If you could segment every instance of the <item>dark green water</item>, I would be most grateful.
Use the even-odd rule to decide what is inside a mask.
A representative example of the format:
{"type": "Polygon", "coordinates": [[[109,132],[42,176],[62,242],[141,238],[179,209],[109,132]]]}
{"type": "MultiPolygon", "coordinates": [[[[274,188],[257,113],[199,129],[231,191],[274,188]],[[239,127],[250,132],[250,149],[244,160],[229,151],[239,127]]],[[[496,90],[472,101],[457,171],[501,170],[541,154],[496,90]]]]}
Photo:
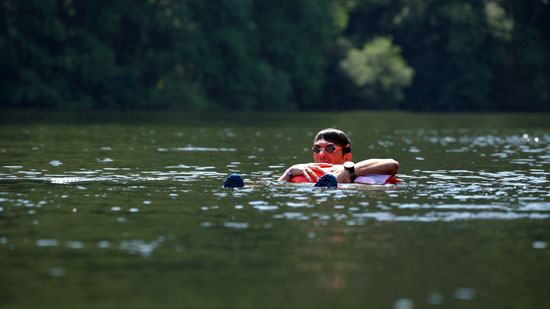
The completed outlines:
{"type": "Polygon", "coordinates": [[[23,113],[3,111],[0,120],[0,307],[5,308],[496,308],[550,308],[550,123],[548,114],[417,114],[389,113],[285,114],[195,114],[150,112],[136,113],[23,113]],[[345,185],[336,190],[325,190],[306,185],[284,185],[275,181],[289,164],[312,161],[310,146],[317,130],[336,125],[352,136],[354,161],[369,158],[394,158],[401,163],[398,186],[345,185]],[[222,189],[223,181],[231,172],[243,175],[249,187],[237,190],[222,189]]]}

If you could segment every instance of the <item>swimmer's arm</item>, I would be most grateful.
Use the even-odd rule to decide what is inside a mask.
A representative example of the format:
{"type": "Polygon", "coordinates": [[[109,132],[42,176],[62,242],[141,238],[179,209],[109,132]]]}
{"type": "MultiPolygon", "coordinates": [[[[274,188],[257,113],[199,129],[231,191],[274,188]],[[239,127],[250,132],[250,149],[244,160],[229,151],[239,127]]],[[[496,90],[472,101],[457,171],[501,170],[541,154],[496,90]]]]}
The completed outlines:
{"type": "MultiPolygon", "coordinates": [[[[394,176],[397,172],[399,168],[399,163],[392,159],[370,159],[355,163],[355,177],[373,174],[390,175],[394,176]]],[[[335,165],[335,169],[332,173],[336,176],[338,183],[352,183],[354,179],[344,168],[343,165],[335,165]]]]}
{"type": "Polygon", "coordinates": [[[294,165],[287,169],[284,173],[277,181],[290,181],[291,178],[300,175],[304,175],[308,181],[315,180],[316,182],[319,178],[314,171],[319,171],[323,172],[322,167],[331,166],[330,164],[320,164],[310,163],[308,164],[298,164],[294,165]]]}
{"type": "Polygon", "coordinates": [[[372,174],[391,175],[393,176],[397,174],[399,168],[399,164],[396,160],[390,159],[370,159],[362,161],[355,163],[355,176],[360,176],[372,174]]]}

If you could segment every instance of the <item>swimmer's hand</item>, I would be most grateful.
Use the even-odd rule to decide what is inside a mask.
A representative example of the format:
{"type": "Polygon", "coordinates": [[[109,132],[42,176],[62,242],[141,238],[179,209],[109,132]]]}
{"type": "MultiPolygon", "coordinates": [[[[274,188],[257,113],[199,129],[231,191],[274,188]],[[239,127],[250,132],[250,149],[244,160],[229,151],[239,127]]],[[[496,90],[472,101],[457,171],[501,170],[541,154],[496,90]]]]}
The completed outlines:
{"type": "Polygon", "coordinates": [[[326,173],[322,168],[327,168],[332,166],[332,164],[324,163],[311,163],[307,164],[298,164],[294,165],[287,169],[283,175],[279,179],[279,181],[289,181],[293,177],[300,175],[304,175],[305,178],[310,182],[311,182],[313,178],[313,182],[316,182],[319,178],[314,171],[318,171],[322,173],[326,173]]]}

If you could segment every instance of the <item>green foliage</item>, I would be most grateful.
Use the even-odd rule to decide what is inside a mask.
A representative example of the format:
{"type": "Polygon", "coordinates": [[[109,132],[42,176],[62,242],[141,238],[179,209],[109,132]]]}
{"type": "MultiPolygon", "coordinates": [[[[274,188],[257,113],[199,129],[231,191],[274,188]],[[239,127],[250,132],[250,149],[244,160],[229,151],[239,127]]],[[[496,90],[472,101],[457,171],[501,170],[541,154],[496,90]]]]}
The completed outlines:
{"type": "Polygon", "coordinates": [[[454,0],[444,1],[410,0],[391,1],[379,0],[359,1],[350,13],[349,26],[344,34],[357,45],[380,34],[392,35],[395,44],[402,47],[404,60],[415,70],[414,83],[407,90],[399,107],[414,110],[473,110],[502,109],[549,110],[548,94],[549,70],[548,61],[538,56],[549,52],[550,10],[547,2],[539,1],[518,2],[514,1],[472,1],[454,0]],[[527,65],[525,57],[536,59],[527,65]]]}
{"type": "Polygon", "coordinates": [[[334,26],[321,26],[332,14],[324,5],[330,1],[303,1],[298,3],[273,1],[229,1],[219,0],[206,2],[186,1],[161,1],[135,2],[126,0],[88,2],[65,0],[26,1],[22,2],[3,0],[2,5],[1,69],[5,74],[0,83],[1,97],[3,106],[81,108],[172,107],[214,109],[289,109],[313,105],[320,96],[320,87],[323,83],[324,51],[334,26]]]}
{"type": "Polygon", "coordinates": [[[0,0],[0,107],[85,108],[164,108],[244,110],[291,110],[363,108],[402,108],[414,110],[549,110],[550,42],[550,6],[547,1],[477,0],[432,1],[428,0],[282,0],[230,0],[195,1],[183,0],[113,1],[41,0],[0,0]]]}
{"type": "Polygon", "coordinates": [[[513,27],[510,31],[510,38],[497,41],[499,53],[494,65],[495,77],[493,83],[492,101],[496,102],[501,109],[512,110],[541,110],[550,111],[550,57],[550,6],[549,1],[533,1],[521,2],[505,1],[500,3],[505,12],[506,18],[513,21],[513,27]]]}
{"type": "Polygon", "coordinates": [[[490,29],[494,37],[502,39],[506,41],[510,40],[512,36],[512,32],[514,28],[514,20],[508,16],[506,12],[502,6],[500,6],[498,2],[494,1],[489,1],[485,3],[485,10],[487,17],[487,22],[490,29]]]}
{"type": "Polygon", "coordinates": [[[414,73],[413,69],[408,66],[400,55],[401,51],[399,47],[392,44],[391,38],[383,37],[378,37],[366,43],[361,50],[353,48],[349,50],[346,58],[341,63],[341,67],[359,88],[361,96],[370,107],[387,108],[395,108],[399,102],[404,99],[403,88],[411,84],[414,73]]]}

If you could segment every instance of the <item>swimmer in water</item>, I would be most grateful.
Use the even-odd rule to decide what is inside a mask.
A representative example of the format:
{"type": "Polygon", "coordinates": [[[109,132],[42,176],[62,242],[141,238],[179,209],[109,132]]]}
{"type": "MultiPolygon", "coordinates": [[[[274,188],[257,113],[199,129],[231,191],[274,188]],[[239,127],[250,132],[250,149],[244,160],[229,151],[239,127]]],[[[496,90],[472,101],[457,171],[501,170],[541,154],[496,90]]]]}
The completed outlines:
{"type": "Polygon", "coordinates": [[[399,168],[399,163],[392,159],[370,159],[354,163],[352,161],[351,142],[348,136],[343,132],[337,129],[329,128],[320,131],[315,137],[313,143],[313,153],[314,163],[297,164],[289,167],[279,179],[279,181],[291,181],[292,178],[302,175],[309,182],[316,182],[320,176],[328,173],[333,174],[336,178],[338,183],[353,183],[359,177],[366,177],[366,175],[383,175],[394,176],[397,172],[399,168]]]}

